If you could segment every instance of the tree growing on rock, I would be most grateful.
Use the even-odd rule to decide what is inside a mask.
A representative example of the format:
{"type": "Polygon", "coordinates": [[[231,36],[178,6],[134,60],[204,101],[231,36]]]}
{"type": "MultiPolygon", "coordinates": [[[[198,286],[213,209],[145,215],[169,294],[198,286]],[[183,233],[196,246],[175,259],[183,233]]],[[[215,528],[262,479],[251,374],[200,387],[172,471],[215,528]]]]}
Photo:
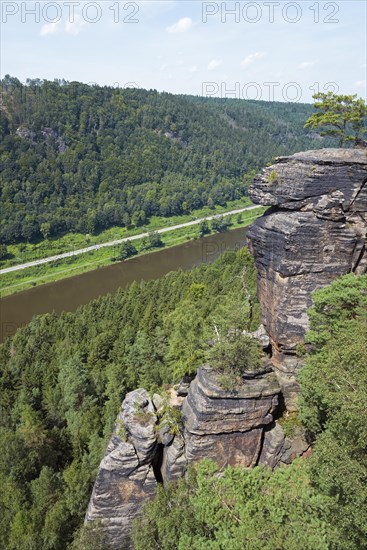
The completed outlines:
{"type": "Polygon", "coordinates": [[[365,120],[367,116],[367,106],[362,98],[357,99],[357,95],[337,95],[331,92],[326,93],[318,93],[313,95],[314,100],[321,100],[315,102],[314,107],[318,110],[306,121],[305,128],[325,128],[320,131],[320,136],[335,136],[339,138],[339,147],[343,147],[344,143],[350,141],[355,143],[359,141],[360,136],[366,132],[365,120]]]}

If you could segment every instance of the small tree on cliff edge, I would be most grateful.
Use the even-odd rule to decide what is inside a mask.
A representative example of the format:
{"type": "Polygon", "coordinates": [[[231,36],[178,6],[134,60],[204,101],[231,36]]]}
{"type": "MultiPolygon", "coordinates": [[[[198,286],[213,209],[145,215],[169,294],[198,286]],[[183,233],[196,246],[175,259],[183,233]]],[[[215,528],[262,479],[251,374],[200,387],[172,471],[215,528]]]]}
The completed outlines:
{"type": "Polygon", "coordinates": [[[331,92],[326,93],[316,93],[313,98],[321,101],[315,102],[314,107],[318,110],[306,121],[305,128],[309,127],[313,128],[324,127],[326,128],[319,133],[323,136],[328,135],[339,137],[339,147],[342,147],[346,141],[357,141],[360,135],[366,132],[365,123],[365,119],[367,116],[367,107],[363,99],[357,99],[357,95],[337,95],[331,92]]]}

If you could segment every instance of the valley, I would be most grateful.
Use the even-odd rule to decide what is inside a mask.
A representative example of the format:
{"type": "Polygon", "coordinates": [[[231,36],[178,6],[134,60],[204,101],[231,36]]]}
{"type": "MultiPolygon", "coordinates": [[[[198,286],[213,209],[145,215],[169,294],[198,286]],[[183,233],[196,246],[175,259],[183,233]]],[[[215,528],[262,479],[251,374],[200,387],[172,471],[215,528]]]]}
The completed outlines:
{"type": "MultiPolygon", "coordinates": [[[[7,74],[2,80],[0,138],[1,181],[0,266],[1,283],[0,408],[0,547],[9,550],[275,550],[358,550],[367,547],[366,511],[366,456],[367,273],[367,150],[363,135],[367,113],[364,100],[332,93],[315,94],[316,105],[209,98],[132,88],[89,85],[77,81],[28,79],[25,84],[7,74]]],[[[259,53],[245,57],[242,69],[266,56],[259,53]]],[[[214,60],[208,66],[218,68],[222,62],[214,60]]]]}

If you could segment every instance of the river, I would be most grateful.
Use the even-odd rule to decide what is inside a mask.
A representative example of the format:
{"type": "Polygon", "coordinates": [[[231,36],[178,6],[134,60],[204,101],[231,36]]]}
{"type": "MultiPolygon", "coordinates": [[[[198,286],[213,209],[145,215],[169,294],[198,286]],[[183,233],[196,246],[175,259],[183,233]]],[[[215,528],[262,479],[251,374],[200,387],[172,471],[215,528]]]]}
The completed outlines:
{"type": "Polygon", "coordinates": [[[0,342],[8,335],[14,334],[17,328],[29,322],[34,315],[52,312],[59,314],[63,311],[74,311],[79,307],[100,296],[115,292],[120,287],[124,287],[134,281],[155,279],[180,268],[186,270],[204,263],[210,263],[220,256],[226,249],[242,248],[246,243],[247,228],[241,228],[191,241],[177,246],[165,249],[94,270],[55,282],[39,286],[1,299],[0,304],[1,325],[0,342]]]}

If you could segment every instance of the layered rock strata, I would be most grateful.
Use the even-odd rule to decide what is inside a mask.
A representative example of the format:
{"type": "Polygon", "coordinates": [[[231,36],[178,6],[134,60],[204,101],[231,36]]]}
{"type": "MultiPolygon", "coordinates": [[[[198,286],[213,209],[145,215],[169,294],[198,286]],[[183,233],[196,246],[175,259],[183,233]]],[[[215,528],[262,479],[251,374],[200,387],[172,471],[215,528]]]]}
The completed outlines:
{"type": "Polygon", "coordinates": [[[272,359],[288,410],[295,410],[298,391],[297,374],[302,362],[297,354],[297,346],[303,342],[308,325],[307,311],[312,302],[311,296],[313,291],[326,285],[336,278],[349,272],[365,273],[367,269],[366,235],[367,231],[367,149],[325,149],[300,153],[287,157],[280,157],[256,178],[250,192],[251,200],[257,204],[272,206],[271,210],[251,226],[248,233],[249,245],[254,256],[258,275],[258,295],[261,307],[262,322],[271,340],[272,359]]]}
{"type": "Polygon", "coordinates": [[[196,378],[191,384],[189,393],[183,405],[182,410],[184,423],[185,453],[188,462],[196,462],[204,458],[210,458],[222,466],[228,465],[249,467],[256,464],[260,450],[263,428],[273,420],[273,413],[278,403],[279,386],[275,376],[272,372],[264,372],[251,379],[243,379],[242,383],[234,391],[226,391],[221,388],[220,381],[220,375],[208,367],[200,367],[196,378]]]}
{"type": "Polygon", "coordinates": [[[184,476],[188,465],[205,458],[212,458],[221,468],[227,465],[250,467],[255,465],[260,457],[265,428],[273,422],[273,413],[278,403],[279,385],[273,372],[266,366],[255,376],[242,380],[241,384],[233,391],[222,390],[220,383],[220,375],[207,366],[201,366],[184,399],[171,390],[168,399],[155,394],[152,401],[144,389],[135,390],[126,396],[116,422],[114,431],[100,466],[86,516],[86,522],[101,520],[112,548],[130,548],[130,535],[132,522],[138,516],[145,501],[154,495],[157,482],[166,483],[184,476]],[[172,423],[167,412],[173,408],[182,409],[182,422],[172,430],[172,423]]]}
{"type": "Polygon", "coordinates": [[[140,514],[143,503],[148,499],[154,496],[157,482],[154,469],[157,452],[157,440],[155,427],[157,420],[154,407],[148,393],[142,388],[128,394],[123,402],[121,411],[117,418],[112,436],[100,465],[86,515],[86,522],[100,520],[108,535],[109,541],[113,547],[118,549],[131,547],[130,536],[132,521],[140,514]]]}
{"type": "Polygon", "coordinates": [[[292,437],[287,436],[279,422],[275,422],[264,434],[261,453],[257,464],[274,469],[282,465],[288,465],[297,457],[304,455],[310,448],[310,446],[305,437],[304,429],[300,427],[296,428],[292,437]]]}

